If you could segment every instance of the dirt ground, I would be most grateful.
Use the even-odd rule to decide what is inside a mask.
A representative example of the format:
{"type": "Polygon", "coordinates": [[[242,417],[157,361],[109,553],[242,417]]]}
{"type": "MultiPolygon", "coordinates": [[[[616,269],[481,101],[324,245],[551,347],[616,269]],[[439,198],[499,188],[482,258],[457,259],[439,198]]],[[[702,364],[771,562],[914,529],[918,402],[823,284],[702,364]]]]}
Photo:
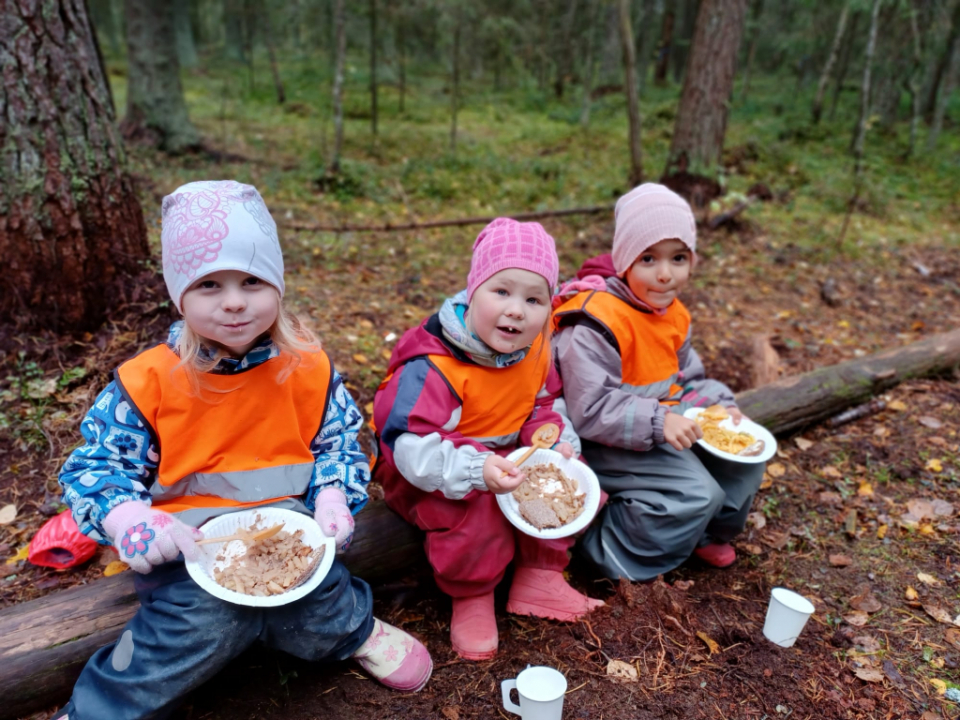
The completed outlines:
{"type": "MultiPolygon", "coordinates": [[[[815,427],[781,442],[745,533],[737,541],[739,561],[725,572],[688,564],[656,583],[614,585],[573,562],[571,581],[609,603],[584,622],[565,624],[506,616],[500,597],[501,652],[493,662],[469,663],[458,660],[449,648],[449,603],[427,577],[411,577],[376,591],[379,614],[425,640],[435,660],[434,678],[419,695],[390,693],[350,665],[316,666],[262,650],[252,650],[188,698],[177,718],[445,718],[449,720],[510,717],[501,707],[499,683],[531,664],[549,664],[567,674],[566,718],[918,719],[957,718],[959,706],[943,693],[960,681],[960,589],[958,445],[960,384],[949,377],[906,382],[885,395],[886,409],[839,427],[815,427]],[[783,584],[813,599],[818,609],[794,648],[782,649],[764,640],[761,631],[769,590],[783,584]],[[617,682],[606,671],[614,659],[634,666],[636,681],[617,682]]],[[[949,248],[892,246],[854,257],[830,256],[792,246],[773,247],[755,226],[703,235],[696,281],[684,298],[694,317],[695,340],[710,373],[740,390],[750,386],[750,347],[757,335],[769,338],[787,375],[956,329],[960,320],[960,253],[949,248]]],[[[15,423],[0,436],[0,507],[13,502],[19,510],[14,522],[0,526],[0,557],[13,559],[57,506],[56,472],[79,438],[78,421],[118,361],[161,339],[171,316],[159,281],[146,282],[137,304],[119,310],[100,333],[76,339],[0,337],[6,394],[2,408],[15,423]],[[52,379],[81,362],[90,370],[39,401],[12,392],[25,370],[52,379]]],[[[309,316],[361,405],[366,408],[391,346],[385,335],[402,332],[432,310],[438,296],[460,289],[469,259],[459,258],[446,273],[419,276],[404,265],[349,263],[330,269],[292,260],[298,308],[309,316]],[[329,296],[345,272],[352,276],[355,291],[348,299],[329,296]]],[[[0,583],[0,609],[100,576],[111,557],[106,551],[78,570],[56,572],[9,560],[0,583]]],[[[609,222],[545,222],[561,246],[562,274],[571,275],[581,258],[605,248],[609,222]]]]}

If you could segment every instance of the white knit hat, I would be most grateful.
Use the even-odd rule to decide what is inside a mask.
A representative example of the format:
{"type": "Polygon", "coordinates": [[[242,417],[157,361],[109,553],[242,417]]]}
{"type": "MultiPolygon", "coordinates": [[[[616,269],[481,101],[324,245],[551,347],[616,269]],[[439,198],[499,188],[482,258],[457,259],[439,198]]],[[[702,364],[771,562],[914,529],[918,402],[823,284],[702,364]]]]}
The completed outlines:
{"type": "Polygon", "coordinates": [[[178,310],[182,311],[181,300],[186,289],[199,278],[221,270],[237,270],[249,273],[275,286],[282,297],[285,289],[283,277],[284,266],[275,223],[258,191],[252,186],[233,181],[202,181],[185,184],[163,199],[161,236],[163,275],[170,295],[178,310]]]}
{"type": "Polygon", "coordinates": [[[615,207],[615,227],[612,251],[613,264],[617,274],[622,275],[627,272],[639,256],[650,247],[665,239],[679,239],[689,248],[695,262],[696,244],[696,222],[690,206],[682,197],[663,185],[652,183],[645,183],[635,188],[618,200],[615,207]]]}

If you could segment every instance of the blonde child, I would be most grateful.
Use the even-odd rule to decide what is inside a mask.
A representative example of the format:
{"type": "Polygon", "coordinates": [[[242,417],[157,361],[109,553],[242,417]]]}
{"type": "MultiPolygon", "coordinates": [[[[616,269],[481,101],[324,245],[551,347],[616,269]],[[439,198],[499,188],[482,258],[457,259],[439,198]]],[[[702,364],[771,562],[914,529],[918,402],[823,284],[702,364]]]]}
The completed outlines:
{"type": "Polygon", "coordinates": [[[294,603],[271,609],[230,604],[208,595],[187,576],[182,559],[196,556],[197,527],[213,516],[255,506],[287,508],[312,515],[342,551],[351,543],[355,514],[366,503],[369,468],[356,438],[363,419],[318,341],[283,308],[283,263],[276,226],[256,188],[233,181],[190,182],[162,200],[162,245],[164,277],[172,300],[185,319],[172,325],[167,341],[122,364],[80,425],[85,442],[72,453],[59,475],[64,497],[83,533],[115,548],[134,571],[140,608],[114,645],[101,648],[89,661],[76,684],[70,702],[56,717],[84,720],[168,717],[186,693],[205,682],[256,640],[308,660],[354,660],[388,688],[417,691],[428,681],[433,666],[426,648],[410,635],[373,617],[370,587],[336,561],[317,589],[294,603]]]}
{"type": "Polygon", "coordinates": [[[554,344],[570,418],[583,443],[583,454],[611,498],[582,540],[583,553],[608,577],[647,580],[676,567],[693,554],[711,566],[726,567],[735,562],[735,552],[729,541],[742,530],[765,466],[724,461],[694,445],[702,435],[699,425],[681,414],[689,407],[723,404],[737,423],[742,416],[731,391],[724,384],[705,378],[704,368],[691,343],[691,316],[677,297],[688,281],[696,259],[696,225],[688,203],[664,186],[645,183],[619,199],[616,205],[612,256],[591,259],[578,275],[583,281],[570,285],[575,294],[556,309],[554,344]],[[589,275],[588,266],[604,276],[589,275]]]}
{"type": "Polygon", "coordinates": [[[440,589],[452,597],[451,641],[455,651],[465,659],[480,660],[495,656],[498,644],[493,592],[512,560],[515,564],[507,612],[570,621],[603,604],[578,593],[562,578],[572,539],[540,540],[519,532],[506,519],[493,496],[514,490],[525,477],[505,456],[518,447],[530,444],[533,433],[547,421],[562,426],[558,450],[568,457],[579,450],[577,438],[553,404],[561,389],[549,348],[551,297],[559,274],[554,241],[540,225],[499,218],[487,226],[476,239],[466,290],[447,300],[439,312],[403,336],[391,358],[387,376],[374,398],[374,416],[379,435],[380,457],[374,472],[392,509],[426,532],[425,549],[440,589]]]}

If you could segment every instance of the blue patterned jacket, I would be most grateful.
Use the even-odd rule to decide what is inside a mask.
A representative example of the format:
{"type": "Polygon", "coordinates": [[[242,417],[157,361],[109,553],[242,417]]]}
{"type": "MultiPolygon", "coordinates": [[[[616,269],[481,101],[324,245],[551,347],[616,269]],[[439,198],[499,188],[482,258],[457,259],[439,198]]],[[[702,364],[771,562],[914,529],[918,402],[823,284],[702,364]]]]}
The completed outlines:
{"type": "MultiPolygon", "coordinates": [[[[154,480],[160,460],[159,449],[153,445],[150,432],[140,422],[120,392],[115,382],[111,380],[81,422],[81,432],[85,442],[71,453],[60,472],[59,482],[63,490],[63,501],[70,507],[81,532],[104,544],[112,543],[102,528],[102,521],[113,507],[128,500],[152,501],[147,487],[154,480]]],[[[368,461],[359,444],[358,433],[363,423],[362,415],[338,373],[334,370],[331,380],[330,400],[321,428],[310,446],[315,459],[313,476],[304,503],[313,512],[317,495],[324,489],[334,487],[344,491],[352,513],[356,514],[366,503],[370,472],[368,461]]],[[[223,358],[212,372],[230,374],[246,370],[279,355],[279,350],[269,338],[265,338],[241,359],[223,358]]],[[[175,348],[183,323],[176,322],[171,328],[166,343],[175,348]]]]}

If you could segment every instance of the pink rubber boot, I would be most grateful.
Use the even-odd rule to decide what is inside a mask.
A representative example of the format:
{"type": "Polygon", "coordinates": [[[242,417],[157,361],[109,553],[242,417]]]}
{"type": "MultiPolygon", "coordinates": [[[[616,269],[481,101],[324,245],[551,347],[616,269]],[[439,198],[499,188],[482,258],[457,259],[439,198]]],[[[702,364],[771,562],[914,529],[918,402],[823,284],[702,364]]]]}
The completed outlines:
{"type": "Polygon", "coordinates": [[[487,660],[496,656],[498,644],[498,633],[494,609],[494,596],[492,592],[483,595],[463,598],[453,598],[453,608],[450,635],[454,651],[461,657],[468,660],[487,660]]]}
{"type": "Polygon", "coordinates": [[[374,626],[370,636],[352,656],[367,673],[387,687],[406,692],[416,692],[423,688],[432,674],[433,664],[428,651],[423,644],[411,635],[378,619],[374,619],[374,626]]]}
{"type": "Polygon", "coordinates": [[[587,614],[594,609],[605,605],[604,601],[589,598],[572,588],[558,571],[534,568],[518,567],[515,571],[507,605],[507,611],[513,614],[532,616],[563,621],[572,621],[587,614]]]}
{"type": "Polygon", "coordinates": [[[694,549],[694,555],[707,564],[716,568],[725,568],[730,566],[736,561],[736,555],[734,547],[728,543],[711,543],[706,545],[700,546],[694,549]]]}

